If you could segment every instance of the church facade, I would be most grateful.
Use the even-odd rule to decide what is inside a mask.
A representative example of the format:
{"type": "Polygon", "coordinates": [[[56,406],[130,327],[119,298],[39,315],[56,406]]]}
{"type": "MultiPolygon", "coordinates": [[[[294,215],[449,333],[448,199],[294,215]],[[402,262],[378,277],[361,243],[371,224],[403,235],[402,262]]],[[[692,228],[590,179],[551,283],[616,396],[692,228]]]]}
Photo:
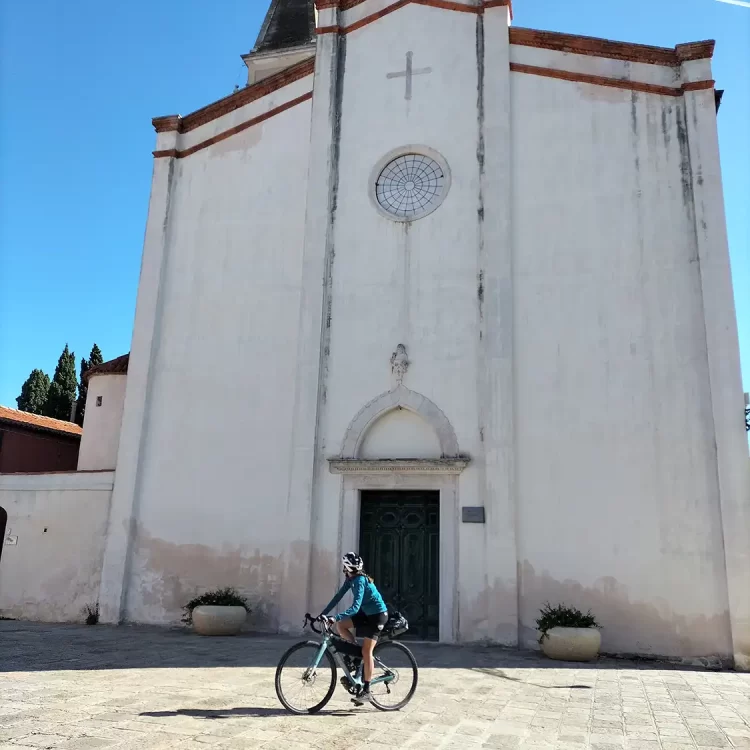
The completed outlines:
{"type": "Polygon", "coordinates": [[[152,188],[99,595],[104,622],[177,623],[184,603],[201,590],[233,585],[251,597],[253,628],[283,632],[298,631],[305,611],[318,611],[339,583],[341,553],[358,548],[388,599],[409,615],[415,636],[449,642],[484,641],[533,647],[537,612],[546,601],[590,609],[603,626],[604,651],[729,660],[750,668],[750,501],[738,350],[720,174],[711,41],[661,48],[514,28],[508,0],[318,0],[274,0],[248,63],[249,86],[190,115],[157,117],[152,188]]]}

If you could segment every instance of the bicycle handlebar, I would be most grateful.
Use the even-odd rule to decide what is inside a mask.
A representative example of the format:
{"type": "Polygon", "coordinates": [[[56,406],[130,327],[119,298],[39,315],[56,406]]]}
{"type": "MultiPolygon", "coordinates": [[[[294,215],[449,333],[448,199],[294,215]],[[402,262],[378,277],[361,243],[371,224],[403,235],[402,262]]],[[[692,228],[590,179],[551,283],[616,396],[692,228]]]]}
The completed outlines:
{"type": "Polygon", "coordinates": [[[326,632],[330,630],[330,626],[319,617],[313,617],[310,613],[306,613],[304,622],[302,627],[306,627],[308,623],[312,630],[317,634],[322,635],[325,629],[326,632]],[[323,622],[323,627],[321,630],[314,625],[319,622],[323,622]]]}

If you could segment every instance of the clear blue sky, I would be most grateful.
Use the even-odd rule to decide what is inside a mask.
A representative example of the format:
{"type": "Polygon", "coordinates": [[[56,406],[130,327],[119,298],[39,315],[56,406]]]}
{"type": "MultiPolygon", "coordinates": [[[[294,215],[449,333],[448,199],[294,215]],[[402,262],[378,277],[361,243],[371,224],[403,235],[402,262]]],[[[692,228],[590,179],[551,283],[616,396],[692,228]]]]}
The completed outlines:
{"type": "MultiPolygon", "coordinates": [[[[0,1],[0,404],[14,406],[21,384],[35,366],[51,374],[66,341],[81,359],[96,341],[107,360],[129,350],[155,140],[150,121],[153,116],[190,112],[229,93],[246,79],[240,56],[252,47],[269,0],[221,0],[213,5],[201,0],[133,0],[107,4],[91,0],[0,1]]],[[[718,40],[713,69],[718,87],[726,89],[719,120],[725,194],[746,391],[750,389],[750,60],[750,9],[709,0],[514,0],[516,25],[664,46],[710,38],[718,40]]]]}

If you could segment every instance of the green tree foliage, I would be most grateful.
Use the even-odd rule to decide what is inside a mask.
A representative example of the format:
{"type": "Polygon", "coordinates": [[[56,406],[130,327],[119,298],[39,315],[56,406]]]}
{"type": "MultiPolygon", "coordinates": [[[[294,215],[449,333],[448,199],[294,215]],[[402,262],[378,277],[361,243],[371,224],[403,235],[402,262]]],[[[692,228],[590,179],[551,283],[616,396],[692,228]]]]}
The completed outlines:
{"type": "Polygon", "coordinates": [[[103,363],[103,357],[101,351],[95,342],[88,359],[81,358],[80,367],[80,381],[78,387],[78,403],[76,413],[75,421],[79,426],[83,426],[84,420],[88,385],[84,377],[86,372],[90,369],[98,365],[103,363]]]}
{"type": "Polygon", "coordinates": [[[16,398],[18,409],[22,411],[29,412],[34,414],[43,415],[47,401],[50,387],[50,378],[41,369],[34,369],[22,386],[20,396],[16,398]]]}
{"type": "Polygon", "coordinates": [[[58,362],[50,388],[44,413],[47,416],[63,420],[69,420],[73,403],[76,399],[77,385],[75,355],[66,344],[58,362]]]}

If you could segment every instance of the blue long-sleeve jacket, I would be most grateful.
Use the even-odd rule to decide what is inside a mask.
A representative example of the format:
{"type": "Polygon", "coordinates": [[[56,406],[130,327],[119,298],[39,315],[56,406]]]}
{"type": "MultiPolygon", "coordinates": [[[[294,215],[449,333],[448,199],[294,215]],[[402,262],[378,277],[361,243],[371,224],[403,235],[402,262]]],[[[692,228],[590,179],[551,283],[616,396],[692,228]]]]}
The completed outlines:
{"type": "Polygon", "coordinates": [[[359,575],[351,578],[347,578],[338,592],[321,613],[325,615],[339,602],[347,591],[351,590],[353,597],[352,605],[345,611],[337,615],[335,619],[339,621],[350,618],[361,610],[365,615],[376,615],[387,611],[387,608],[379,592],[373,583],[364,575],[359,575]]]}

